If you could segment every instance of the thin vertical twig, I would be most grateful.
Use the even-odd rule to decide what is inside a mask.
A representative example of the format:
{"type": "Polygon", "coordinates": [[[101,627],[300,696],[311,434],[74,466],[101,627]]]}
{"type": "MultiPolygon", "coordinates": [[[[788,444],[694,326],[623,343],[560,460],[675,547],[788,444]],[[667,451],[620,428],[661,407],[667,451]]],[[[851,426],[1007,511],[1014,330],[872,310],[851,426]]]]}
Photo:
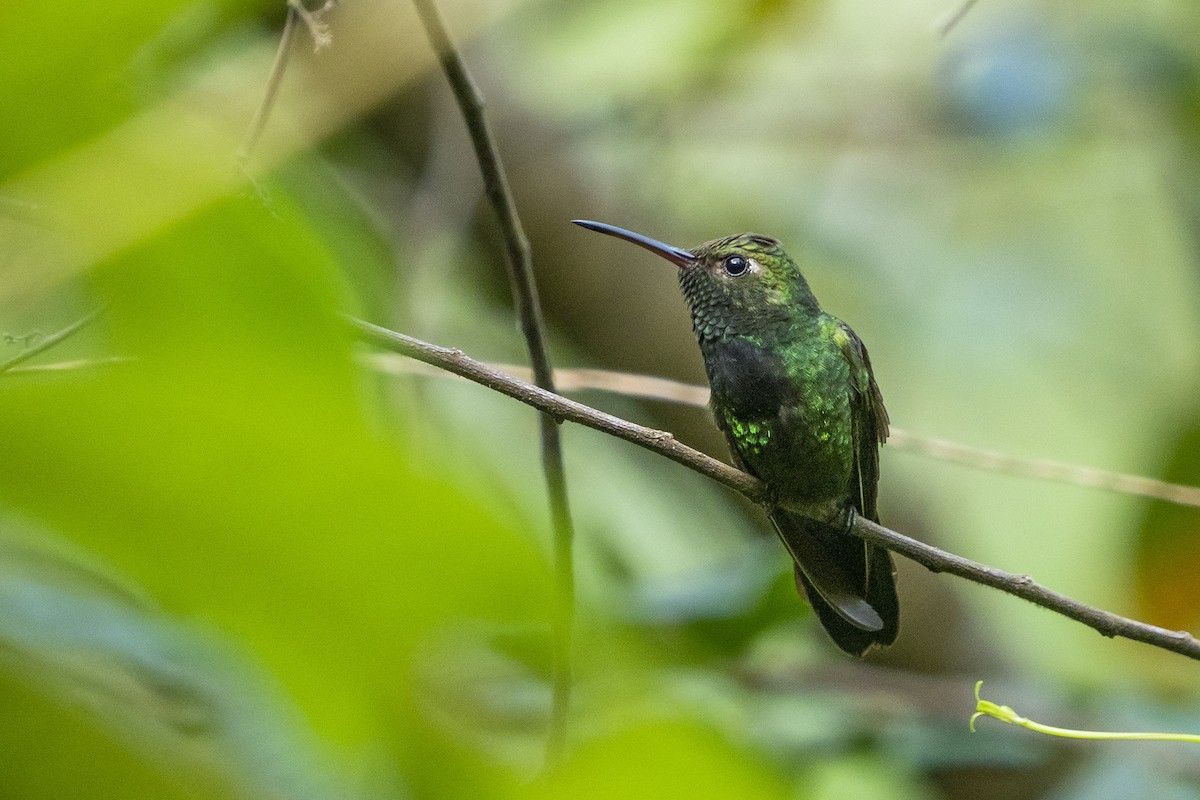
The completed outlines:
{"type": "Polygon", "coordinates": [[[262,101],[257,109],[238,153],[238,160],[242,163],[246,162],[261,136],[271,111],[274,106],[290,54],[299,17],[296,7],[289,3],[283,29],[262,101]]]}
{"type": "Polygon", "coordinates": [[[336,5],[335,0],[329,0],[317,11],[308,11],[301,0],[288,0],[285,21],[262,101],[257,109],[238,153],[239,163],[246,163],[264,130],[268,119],[274,107],[290,55],[299,22],[303,22],[308,29],[316,52],[330,45],[332,40],[328,27],[321,18],[336,5]]]}
{"type": "MultiPolygon", "coordinates": [[[[546,345],[546,339],[530,251],[504,171],[498,149],[484,113],[484,101],[450,37],[433,0],[414,0],[415,6],[463,116],[483,178],[486,195],[496,215],[503,238],[506,266],[517,315],[527,346],[536,386],[554,392],[553,373],[546,345]]],[[[573,524],[570,514],[558,421],[550,414],[541,415],[541,450],[551,512],[556,586],[552,636],[554,644],[553,693],[546,762],[553,763],[565,747],[571,688],[571,642],[574,611],[573,524]]]]}

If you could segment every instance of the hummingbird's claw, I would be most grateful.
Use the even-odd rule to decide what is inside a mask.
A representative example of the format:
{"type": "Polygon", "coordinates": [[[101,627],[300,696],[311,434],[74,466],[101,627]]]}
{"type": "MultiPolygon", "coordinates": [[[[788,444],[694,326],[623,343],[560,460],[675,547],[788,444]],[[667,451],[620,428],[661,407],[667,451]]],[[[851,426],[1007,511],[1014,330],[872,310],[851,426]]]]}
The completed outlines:
{"type": "Polygon", "coordinates": [[[843,531],[847,535],[853,535],[852,533],[858,512],[852,505],[846,509],[845,521],[843,531]]]}

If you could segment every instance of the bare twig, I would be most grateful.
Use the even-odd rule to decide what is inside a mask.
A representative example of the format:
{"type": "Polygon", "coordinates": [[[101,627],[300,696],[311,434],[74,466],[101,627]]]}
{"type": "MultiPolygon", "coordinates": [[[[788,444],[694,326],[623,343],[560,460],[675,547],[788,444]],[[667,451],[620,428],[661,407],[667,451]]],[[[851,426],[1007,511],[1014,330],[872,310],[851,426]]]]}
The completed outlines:
{"type": "MultiPolygon", "coordinates": [[[[553,416],[605,432],[665,456],[739,492],[760,505],[769,501],[764,483],[678,442],[671,434],[639,426],[513,378],[468,357],[460,351],[434,345],[358,320],[349,320],[364,341],[390,351],[400,353],[468,379],[513,398],[553,416]]],[[[858,516],[851,532],[915,561],[935,572],[945,572],[1008,593],[1093,628],[1104,636],[1125,638],[1200,660],[1200,642],[1186,632],[1169,630],[1106,612],[1045,588],[1028,576],[1005,572],[935,548],[858,516]]]]}
{"type": "MultiPolygon", "coordinates": [[[[484,113],[484,101],[454,45],[433,0],[414,0],[415,6],[462,113],[482,175],[486,194],[496,215],[503,238],[510,287],[537,386],[551,393],[555,389],[530,251],[503,168],[499,152],[484,113]]],[[[554,660],[553,695],[547,751],[547,763],[556,761],[565,745],[571,686],[571,641],[574,611],[573,526],[569,508],[561,443],[556,419],[550,413],[541,417],[542,458],[551,512],[556,587],[553,620],[554,660]]]]}
{"type": "Polygon", "coordinates": [[[309,11],[305,6],[303,0],[288,0],[289,12],[294,12],[305,24],[313,41],[314,52],[318,52],[332,44],[332,35],[328,24],[324,22],[323,17],[337,5],[337,0],[326,0],[322,7],[314,11],[309,11]]]}
{"type": "Polygon", "coordinates": [[[1010,594],[1089,626],[1106,637],[1120,637],[1147,644],[1200,660],[1200,642],[1185,631],[1173,631],[1117,615],[1088,605],[1037,584],[1030,576],[1002,571],[932,547],[861,517],[856,517],[853,533],[913,560],[934,572],[945,572],[1010,594]]]}
{"type": "Polygon", "coordinates": [[[52,348],[76,333],[98,318],[103,312],[103,307],[99,307],[80,319],[63,329],[46,337],[14,356],[0,363],[0,375],[52,348]]]}
{"type": "Polygon", "coordinates": [[[328,24],[323,22],[322,17],[336,5],[335,0],[328,0],[318,11],[308,11],[301,0],[288,0],[284,25],[262,101],[257,109],[238,153],[238,161],[243,164],[247,161],[261,136],[271,112],[274,107],[290,55],[297,28],[297,22],[302,21],[308,29],[314,44],[314,53],[333,43],[328,24]]]}
{"type": "Polygon", "coordinates": [[[669,433],[635,424],[524,382],[468,357],[460,351],[435,345],[357,319],[347,318],[364,341],[389,351],[399,353],[480,384],[536,408],[557,419],[574,422],[614,436],[655,452],[705,475],[743,494],[755,502],[763,502],[766,496],[765,485],[757,479],[681,443],[669,433]]]}
{"type": "Polygon", "coordinates": [[[262,101],[257,109],[238,153],[238,161],[243,164],[247,162],[265,127],[268,118],[274,106],[291,51],[299,16],[294,5],[289,3],[283,29],[262,101]]]}

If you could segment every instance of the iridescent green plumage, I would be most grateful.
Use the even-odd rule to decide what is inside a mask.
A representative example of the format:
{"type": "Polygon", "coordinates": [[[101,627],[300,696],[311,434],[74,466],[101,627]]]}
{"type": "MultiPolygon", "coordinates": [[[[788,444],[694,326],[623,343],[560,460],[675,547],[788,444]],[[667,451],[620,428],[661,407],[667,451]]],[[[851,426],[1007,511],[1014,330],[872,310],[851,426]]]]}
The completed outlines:
{"type": "Polygon", "coordinates": [[[632,241],[676,263],[712,390],[711,407],[739,465],[765,482],[773,493],[772,521],[793,558],[798,588],[807,596],[832,639],[845,651],[859,656],[874,645],[892,644],[898,631],[898,608],[890,554],[843,531],[849,514],[858,513],[877,521],[878,447],[886,439],[888,420],[864,345],[847,325],[821,309],[798,267],[774,239],[747,233],[716,240],[687,251],[602,223],[576,221],[585,227],[632,241]]]}

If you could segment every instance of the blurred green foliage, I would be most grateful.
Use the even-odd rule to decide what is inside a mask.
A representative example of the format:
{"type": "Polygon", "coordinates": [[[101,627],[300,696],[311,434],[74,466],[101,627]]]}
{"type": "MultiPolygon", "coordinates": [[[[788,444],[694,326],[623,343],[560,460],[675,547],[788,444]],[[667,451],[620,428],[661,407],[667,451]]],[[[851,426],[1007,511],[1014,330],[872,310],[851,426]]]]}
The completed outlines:
{"type": "MultiPolygon", "coordinates": [[[[272,131],[299,137],[282,145],[268,136],[243,175],[220,148],[238,140],[263,89],[285,4],[104,0],[85,9],[12,2],[0,14],[0,291],[1,360],[104,303],[102,318],[0,383],[0,795],[25,798],[627,797],[996,798],[1191,797],[1200,792],[1196,760],[1184,746],[1068,746],[993,726],[967,734],[973,682],[1039,720],[1078,727],[1200,730],[1195,664],[1127,642],[1114,642],[1009,598],[901,565],[902,637],[893,650],[853,664],[820,637],[755,509],[681,468],[585,429],[564,429],[580,590],[571,746],[563,763],[540,775],[549,697],[547,520],[534,415],[525,407],[462,382],[384,373],[365,362],[339,315],[355,313],[492,361],[523,360],[491,221],[460,121],[406,3],[345,3],[328,16],[335,44],[317,56],[301,34],[272,131]],[[163,134],[212,120],[174,148],[163,134]],[[216,143],[219,167],[195,143],[216,143]]],[[[818,297],[865,338],[896,425],[983,448],[1198,483],[1200,10],[1187,0],[1144,6],[981,0],[947,37],[936,31],[954,3],[507,0],[443,3],[482,89],[531,238],[557,362],[703,379],[671,270],[564,224],[571,216],[609,220],[685,246],[747,228],[778,236],[804,263],[818,297]]],[[[1200,619],[1200,582],[1191,579],[1197,511],[950,465],[885,448],[881,508],[891,526],[1115,611],[1194,631],[1200,619]]],[[[664,428],[715,454],[724,449],[706,414],[590,393],[586,402],[664,428]]]]}

